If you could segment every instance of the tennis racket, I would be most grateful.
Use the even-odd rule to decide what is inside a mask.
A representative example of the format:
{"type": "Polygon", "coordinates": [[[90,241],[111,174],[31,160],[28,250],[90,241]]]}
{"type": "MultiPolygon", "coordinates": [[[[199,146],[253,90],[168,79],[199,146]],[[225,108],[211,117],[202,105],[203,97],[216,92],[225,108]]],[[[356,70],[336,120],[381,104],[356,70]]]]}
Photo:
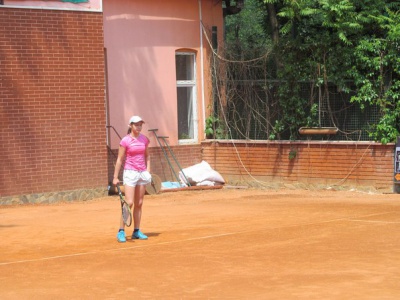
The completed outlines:
{"type": "Polygon", "coordinates": [[[132,215],[131,210],[128,203],[125,201],[120,188],[119,185],[119,184],[116,185],[120,199],[121,205],[121,208],[123,221],[127,227],[131,226],[132,222],[132,215]]]}

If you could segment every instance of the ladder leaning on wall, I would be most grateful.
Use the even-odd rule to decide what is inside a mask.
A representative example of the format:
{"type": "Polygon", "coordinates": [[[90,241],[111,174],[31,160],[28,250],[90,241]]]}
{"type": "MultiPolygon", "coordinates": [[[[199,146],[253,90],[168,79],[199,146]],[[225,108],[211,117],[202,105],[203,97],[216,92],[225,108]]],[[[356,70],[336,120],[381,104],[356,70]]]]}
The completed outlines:
{"type": "Polygon", "coordinates": [[[170,168],[174,175],[177,181],[180,182],[181,180],[175,171],[173,167],[169,158],[168,154],[169,153],[171,155],[183,176],[185,183],[187,186],[191,186],[191,185],[179,163],[172,149],[167,142],[168,136],[159,136],[157,133],[158,129],[151,129],[147,130],[153,132],[160,147],[163,152],[164,156],[166,159],[170,168]],[[167,154],[166,148],[168,152],[167,154]]]}

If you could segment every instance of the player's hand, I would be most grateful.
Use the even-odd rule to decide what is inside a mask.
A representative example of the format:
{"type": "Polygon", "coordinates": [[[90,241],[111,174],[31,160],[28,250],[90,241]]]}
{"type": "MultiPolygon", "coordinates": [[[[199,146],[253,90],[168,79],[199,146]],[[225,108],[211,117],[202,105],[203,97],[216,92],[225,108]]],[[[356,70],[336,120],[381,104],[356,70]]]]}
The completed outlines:
{"type": "Polygon", "coordinates": [[[118,178],[114,178],[113,180],[113,184],[116,185],[120,183],[119,179],[118,178]]]}

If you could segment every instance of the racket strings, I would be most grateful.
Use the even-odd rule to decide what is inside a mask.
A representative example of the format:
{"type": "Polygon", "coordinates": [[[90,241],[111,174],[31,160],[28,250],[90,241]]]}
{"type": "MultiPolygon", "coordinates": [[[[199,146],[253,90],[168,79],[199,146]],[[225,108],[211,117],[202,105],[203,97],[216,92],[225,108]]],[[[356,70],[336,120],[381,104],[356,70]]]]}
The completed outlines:
{"type": "Polygon", "coordinates": [[[122,215],[124,222],[127,226],[130,226],[131,222],[131,213],[129,207],[125,202],[122,208],[122,215]]]}

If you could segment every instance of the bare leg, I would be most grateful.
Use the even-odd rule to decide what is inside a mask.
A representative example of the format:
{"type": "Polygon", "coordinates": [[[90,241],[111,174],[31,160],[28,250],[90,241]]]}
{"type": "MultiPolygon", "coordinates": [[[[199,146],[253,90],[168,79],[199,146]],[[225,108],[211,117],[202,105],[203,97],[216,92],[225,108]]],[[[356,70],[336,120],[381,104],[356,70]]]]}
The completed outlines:
{"type": "Polygon", "coordinates": [[[134,190],[134,208],[133,212],[134,220],[134,229],[139,229],[140,227],[142,211],[142,207],[145,193],[146,187],[145,185],[137,185],[134,190]]]}
{"type": "MultiPolygon", "coordinates": [[[[135,187],[133,187],[125,185],[124,187],[125,197],[125,201],[129,204],[130,208],[132,208],[134,201],[135,187]]],[[[121,216],[120,223],[120,229],[124,229],[125,227],[125,225],[122,218],[122,214],[121,216]]]]}

